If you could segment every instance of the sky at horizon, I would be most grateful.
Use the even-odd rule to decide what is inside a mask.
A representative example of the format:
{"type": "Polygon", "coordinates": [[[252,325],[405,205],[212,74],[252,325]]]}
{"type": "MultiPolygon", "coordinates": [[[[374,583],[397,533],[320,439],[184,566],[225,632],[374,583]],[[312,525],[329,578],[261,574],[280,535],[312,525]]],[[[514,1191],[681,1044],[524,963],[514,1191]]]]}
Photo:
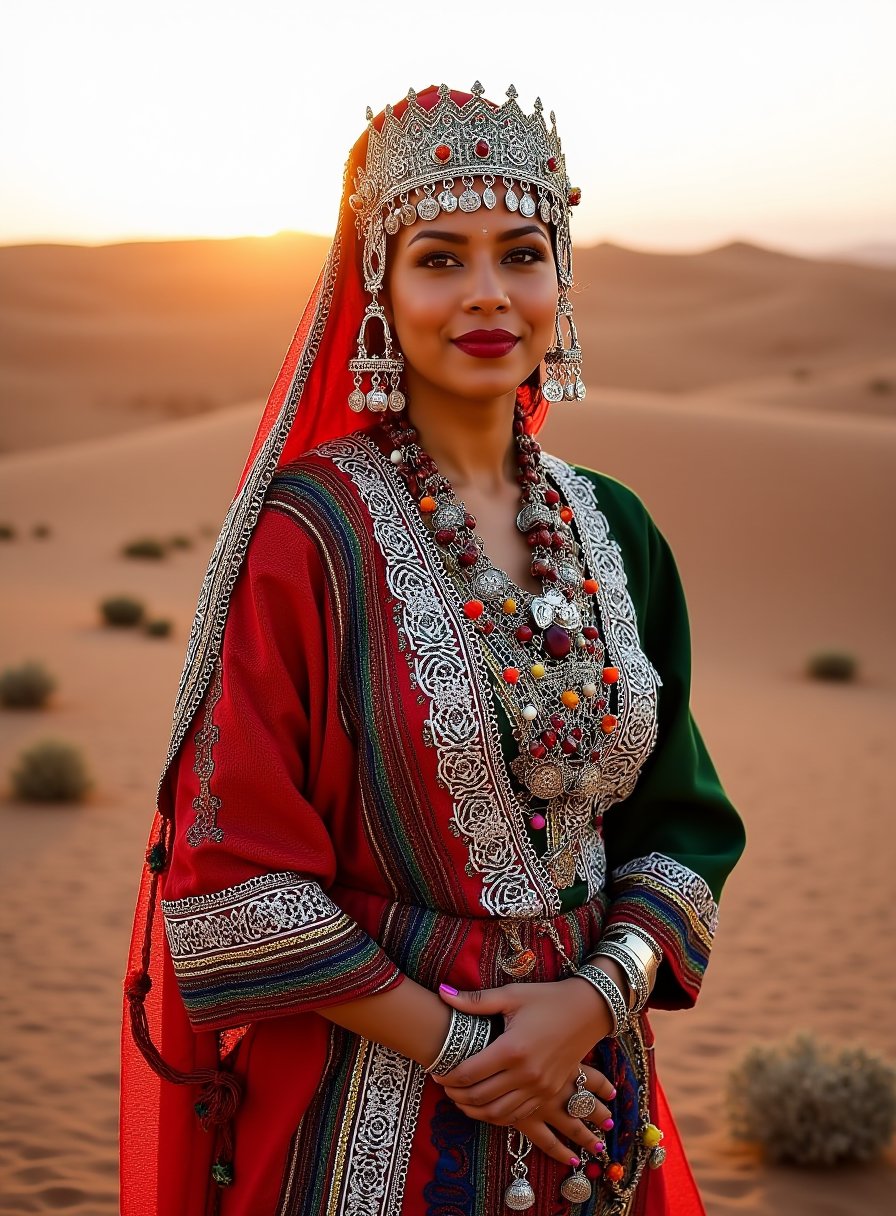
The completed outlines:
{"type": "Polygon", "coordinates": [[[285,0],[184,0],[137,8],[112,0],[11,0],[0,19],[0,244],[53,240],[89,243],[174,237],[258,235],[290,230],[332,234],[345,155],[364,125],[364,110],[441,80],[465,89],[479,76],[488,94],[499,101],[512,80],[527,111],[538,93],[554,111],[571,175],[584,192],[574,219],[574,238],[583,244],[606,240],[643,249],[692,250],[739,239],[809,253],[879,242],[896,243],[896,75],[892,67],[896,12],[893,0],[691,0],[567,5],[556,18],[547,4],[528,0],[488,7],[478,0],[399,8],[345,0],[331,11],[285,0]]]}

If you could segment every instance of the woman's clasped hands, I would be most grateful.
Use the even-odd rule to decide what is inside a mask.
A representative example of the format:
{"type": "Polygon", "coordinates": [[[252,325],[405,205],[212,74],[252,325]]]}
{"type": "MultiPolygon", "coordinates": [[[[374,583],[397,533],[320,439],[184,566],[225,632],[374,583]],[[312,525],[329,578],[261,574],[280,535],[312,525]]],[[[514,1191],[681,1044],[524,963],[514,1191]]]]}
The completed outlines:
{"type": "Polygon", "coordinates": [[[443,984],[439,990],[444,1002],[465,1013],[484,1015],[502,1014],[506,1030],[489,1046],[445,1075],[433,1077],[462,1111],[478,1121],[516,1128],[549,1156],[566,1166],[571,1163],[571,1144],[593,1155],[603,1149],[602,1134],[567,1112],[566,1104],[575,1090],[578,1073],[585,1073],[586,1087],[599,1101],[587,1121],[606,1131],[613,1126],[609,1108],[604,1104],[616,1095],[612,1083],[599,1071],[580,1063],[610,1031],[612,1023],[608,1008],[586,981],[571,979],[544,983],[512,983],[498,988],[458,992],[443,984]]]}

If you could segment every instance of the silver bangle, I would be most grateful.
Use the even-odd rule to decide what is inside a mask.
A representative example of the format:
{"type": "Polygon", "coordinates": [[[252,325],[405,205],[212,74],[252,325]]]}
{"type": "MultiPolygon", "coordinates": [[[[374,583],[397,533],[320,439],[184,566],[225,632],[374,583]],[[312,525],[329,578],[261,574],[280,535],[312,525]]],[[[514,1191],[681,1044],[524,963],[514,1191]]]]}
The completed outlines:
{"type": "Polygon", "coordinates": [[[643,1009],[649,998],[651,987],[648,981],[648,974],[641,961],[622,945],[608,938],[600,943],[593,958],[604,956],[617,962],[625,973],[631,990],[630,1014],[637,1013],[643,1009]]]}
{"type": "Polygon", "coordinates": [[[648,947],[658,968],[663,959],[663,950],[650,933],[645,930],[638,925],[627,922],[616,922],[607,929],[605,937],[619,939],[632,934],[648,947]]]}
{"type": "Polygon", "coordinates": [[[452,1008],[451,1018],[447,1035],[435,1060],[423,1071],[427,1074],[445,1075],[465,1060],[483,1050],[488,1041],[491,1027],[488,1017],[465,1013],[452,1008]]]}
{"type": "Polygon", "coordinates": [[[615,1037],[626,1026],[628,1018],[628,1012],[625,999],[617,984],[612,980],[608,974],[598,967],[586,962],[576,970],[573,974],[588,981],[603,997],[610,1009],[613,1020],[613,1027],[608,1037],[615,1037]]]}

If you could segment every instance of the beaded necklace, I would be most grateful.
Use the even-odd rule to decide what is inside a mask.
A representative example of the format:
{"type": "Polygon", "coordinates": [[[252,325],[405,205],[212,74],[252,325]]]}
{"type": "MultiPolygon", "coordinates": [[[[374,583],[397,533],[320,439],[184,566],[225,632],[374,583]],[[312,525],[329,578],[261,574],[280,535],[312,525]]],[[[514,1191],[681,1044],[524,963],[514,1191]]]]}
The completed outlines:
{"type": "MultiPolygon", "coordinates": [[[[392,450],[390,459],[420,511],[439,552],[446,571],[462,598],[464,615],[478,629],[499,696],[514,725],[519,754],[510,765],[527,796],[530,824],[536,830],[546,827],[550,810],[573,804],[580,822],[582,809],[602,790],[601,762],[618,721],[609,708],[619,671],[607,662],[607,649],[601,637],[597,607],[598,582],[585,573],[572,526],[575,513],[547,481],[540,459],[541,448],[527,430],[518,406],[513,423],[521,501],[516,523],[532,551],[530,573],[543,584],[540,596],[520,588],[488,559],[473,516],[464,507],[430,455],[420,446],[418,433],[406,416],[382,419],[378,424],[392,450]]],[[[573,852],[564,842],[548,871],[560,889],[576,880],[573,852]]]]}

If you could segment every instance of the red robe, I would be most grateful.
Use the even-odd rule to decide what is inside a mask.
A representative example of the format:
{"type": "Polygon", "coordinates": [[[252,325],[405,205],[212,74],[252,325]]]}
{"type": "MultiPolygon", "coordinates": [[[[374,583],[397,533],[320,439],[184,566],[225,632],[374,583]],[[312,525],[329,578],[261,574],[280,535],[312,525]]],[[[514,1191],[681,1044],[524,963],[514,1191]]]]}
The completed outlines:
{"type": "MultiPolygon", "coordinates": [[[[161,1052],[178,1069],[225,1067],[243,1088],[230,1148],[233,1182],[220,1188],[210,1178],[222,1151],[220,1132],[201,1130],[195,1087],[167,1085],[131,1066],[123,1109],[123,1142],[157,1144],[142,1200],[129,1193],[123,1216],[155,1211],[170,1216],[331,1216],[502,1216],[509,1171],[505,1130],[467,1119],[413,1061],[337,1027],[319,1014],[326,1006],[388,990],[409,975],[426,987],[491,988],[507,982],[505,921],[514,920],[538,960],[529,980],[559,980],[569,971],[535,920],[549,921],[573,962],[592,953],[608,920],[639,921],[666,951],[654,1004],[689,1006],[697,995],[715,924],[717,891],[743,845],[741,827],[716,778],[688,710],[686,616],[671,557],[639,500],[617,483],[548,459],[548,473],[574,508],[586,558],[602,586],[601,609],[610,656],[620,670],[611,784],[577,822],[575,883],[558,892],[544,863],[545,840],[527,824],[507,766],[509,731],[482,655],[482,641],[440,565],[436,548],[384,453],[365,435],[331,442],[279,473],[271,485],[230,601],[221,653],[161,792],[169,850],[155,922],[167,935],[162,979],[147,1001],[151,1022],[161,1027],[161,1052]]],[[[602,1184],[589,1202],[571,1208],[558,1191],[568,1171],[535,1150],[527,1160],[538,1213],[691,1215],[703,1211],[647,1050],[649,1118],[665,1132],[666,1165],[643,1173],[623,1206],[611,1209],[602,1184]]],[[[589,1057],[620,1089],[608,1149],[631,1173],[641,1124],[637,1080],[625,1041],[603,1040],[589,1057]]],[[[649,1050],[651,1031],[643,1014],[640,1027],[649,1050]]]]}

